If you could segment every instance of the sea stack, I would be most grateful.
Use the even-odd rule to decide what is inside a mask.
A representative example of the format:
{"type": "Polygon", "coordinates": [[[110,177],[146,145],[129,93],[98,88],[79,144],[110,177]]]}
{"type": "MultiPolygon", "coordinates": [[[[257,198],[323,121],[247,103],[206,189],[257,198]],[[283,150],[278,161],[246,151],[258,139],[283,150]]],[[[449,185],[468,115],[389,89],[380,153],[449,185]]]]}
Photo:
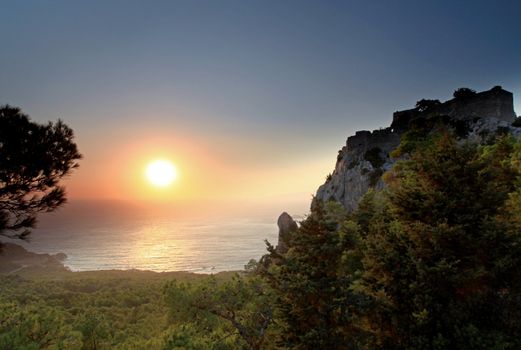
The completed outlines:
{"type": "Polygon", "coordinates": [[[277,245],[276,250],[279,254],[283,254],[287,252],[288,248],[288,239],[291,232],[298,229],[298,225],[294,220],[287,212],[283,212],[279,217],[277,221],[277,224],[279,228],[278,241],[277,245]]]}

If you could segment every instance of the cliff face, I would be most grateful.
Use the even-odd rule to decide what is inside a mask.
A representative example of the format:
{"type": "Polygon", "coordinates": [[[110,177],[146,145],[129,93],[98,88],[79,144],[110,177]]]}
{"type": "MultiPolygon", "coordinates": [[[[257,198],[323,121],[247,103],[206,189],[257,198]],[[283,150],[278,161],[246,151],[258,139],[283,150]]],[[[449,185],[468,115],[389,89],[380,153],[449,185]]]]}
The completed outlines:
{"type": "Polygon", "coordinates": [[[414,126],[436,118],[455,130],[456,134],[463,139],[468,139],[478,142],[483,142],[495,134],[508,132],[517,137],[521,134],[521,128],[511,126],[516,117],[513,107],[513,94],[499,87],[495,87],[490,90],[463,97],[456,98],[430,107],[426,110],[416,108],[402,111],[395,112],[391,126],[387,128],[373,131],[359,131],[353,136],[348,137],[346,144],[338,153],[335,169],[327,178],[326,182],[320,186],[316,194],[316,199],[325,201],[334,200],[339,202],[350,211],[356,208],[361,197],[371,188],[381,189],[385,186],[381,178],[384,172],[390,169],[396,160],[390,157],[390,153],[398,147],[402,135],[414,126]]]}

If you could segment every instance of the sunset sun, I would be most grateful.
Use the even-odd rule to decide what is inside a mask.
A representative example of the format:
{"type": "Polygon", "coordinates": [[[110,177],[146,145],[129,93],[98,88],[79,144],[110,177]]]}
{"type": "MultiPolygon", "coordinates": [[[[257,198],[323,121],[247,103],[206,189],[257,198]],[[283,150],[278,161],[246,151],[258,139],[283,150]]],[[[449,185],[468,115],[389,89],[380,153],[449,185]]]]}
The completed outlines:
{"type": "Polygon", "coordinates": [[[170,161],[166,160],[156,160],[151,162],[147,165],[145,174],[148,181],[153,185],[157,187],[166,187],[170,185],[176,178],[177,174],[175,166],[170,161]]]}

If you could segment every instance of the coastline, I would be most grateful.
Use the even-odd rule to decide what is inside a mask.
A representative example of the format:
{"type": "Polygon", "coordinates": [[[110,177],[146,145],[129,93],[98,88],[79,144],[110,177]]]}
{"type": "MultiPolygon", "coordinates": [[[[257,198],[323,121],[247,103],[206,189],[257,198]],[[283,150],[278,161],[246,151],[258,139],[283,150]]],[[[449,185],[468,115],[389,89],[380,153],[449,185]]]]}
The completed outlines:
{"type": "Polygon", "coordinates": [[[24,278],[37,279],[60,279],[67,278],[80,279],[84,278],[88,279],[92,278],[111,279],[177,279],[187,279],[211,276],[231,276],[241,270],[227,271],[221,271],[214,273],[183,271],[155,271],[143,269],[111,269],[103,270],[73,271],[65,265],[66,257],[64,253],[51,254],[31,252],[22,246],[17,244],[0,242],[0,276],[19,276],[24,278]]]}

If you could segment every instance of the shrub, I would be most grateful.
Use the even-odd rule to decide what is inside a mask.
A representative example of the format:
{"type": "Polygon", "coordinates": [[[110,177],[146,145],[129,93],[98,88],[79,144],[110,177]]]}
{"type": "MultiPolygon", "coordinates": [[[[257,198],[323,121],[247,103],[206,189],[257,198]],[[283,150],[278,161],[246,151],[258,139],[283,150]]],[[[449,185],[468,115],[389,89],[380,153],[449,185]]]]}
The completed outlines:
{"type": "Polygon", "coordinates": [[[476,95],[476,91],[472,89],[464,87],[463,87],[454,91],[453,96],[454,98],[459,99],[465,99],[473,96],[476,95]]]}
{"type": "Polygon", "coordinates": [[[381,155],[382,151],[379,147],[374,147],[364,153],[364,158],[365,160],[370,162],[373,167],[374,168],[378,168],[382,166],[384,164],[385,160],[381,155]]]}
{"type": "Polygon", "coordinates": [[[429,111],[438,106],[442,103],[438,100],[423,99],[416,102],[415,108],[420,112],[425,112],[429,111]]]}

